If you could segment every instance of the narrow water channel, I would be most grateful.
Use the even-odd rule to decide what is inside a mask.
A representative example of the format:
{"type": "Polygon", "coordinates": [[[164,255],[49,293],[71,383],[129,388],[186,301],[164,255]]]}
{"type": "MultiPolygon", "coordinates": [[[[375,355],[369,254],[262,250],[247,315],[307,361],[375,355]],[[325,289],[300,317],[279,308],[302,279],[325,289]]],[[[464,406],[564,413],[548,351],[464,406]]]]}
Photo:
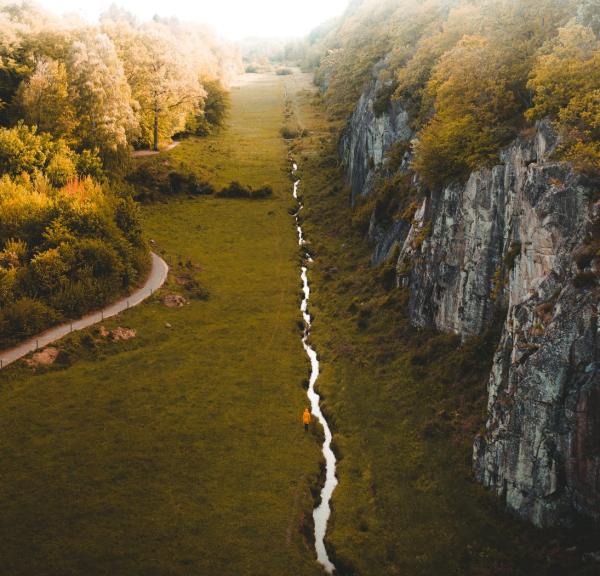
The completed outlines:
{"type": "MultiPolygon", "coordinates": [[[[310,253],[305,247],[305,240],[298,213],[303,209],[303,203],[299,200],[298,191],[300,180],[296,179],[293,185],[293,196],[298,204],[295,218],[299,245],[304,248],[304,263],[301,268],[301,277],[304,295],[301,304],[301,309],[305,326],[302,339],[302,344],[311,362],[311,372],[307,394],[310,401],[312,414],[317,418],[324,430],[324,439],[322,450],[326,463],[325,483],[321,491],[321,499],[319,504],[313,511],[313,515],[315,530],[315,544],[318,561],[330,575],[335,571],[335,567],[329,558],[324,541],[328,520],[330,516],[330,502],[332,494],[337,484],[336,472],[336,459],[331,447],[332,436],[330,428],[320,408],[320,397],[315,390],[315,384],[319,376],[319,362],[317,353],[312,347],[309,342],[312,319],[308,309],[310,294],[310,286],[308,280],[308,266],[313,260],[310,253]]],[[[292,176],[296,173],[298,166],[294,161],[292,167],[292,176]]]]}

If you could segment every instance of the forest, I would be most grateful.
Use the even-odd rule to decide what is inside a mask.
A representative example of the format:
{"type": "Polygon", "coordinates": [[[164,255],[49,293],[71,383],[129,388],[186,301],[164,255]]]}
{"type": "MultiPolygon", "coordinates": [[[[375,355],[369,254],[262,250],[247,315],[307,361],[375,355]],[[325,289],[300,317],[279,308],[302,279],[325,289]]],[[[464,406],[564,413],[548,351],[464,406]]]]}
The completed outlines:
{"type": "Polygon", "coordinates": [[[222,123],[225,114],[227,85],[241,64],[236,48],[219,41],[207,27],[181,23],[175,18],[158,18],[140,23],[129,13],[113,5],[94,27],[75,17],[56,18],[30,2],[0,3],[0,261],[0,345],[4,346],[37,332],[62,319],[75,317],[103,305],[142,282],[148,267],[148,248],[142,237],[138,209],[132,198],[134,189],[124,181],[133,149],[158,149],[159,144],[187,134],[206,135],[222,123]]]}
{"type": "Polygon", "coordinates": [[[352,3],[342,20],[315,32],[301,47],[291,45],[289,50],[299,50],[305,69],[316,69],[316,79],[324,91],[329,111],[341,119],[349,116],[364,86],[371,78],[373,66],[378,65],[377,75],[382,84],[374,107],[381,113],[392,99],[400,101],[410,114],[414,131],[414,169],[432,188],[453,180],[463,180],[475,168],[496,163],[500,149],[542,117],[550,117],[555,121],[562,136],[560,156],[594,178],[600,177],[600,6],[597,0],[525,0],[427,1],[368,0],[352,3]]]}

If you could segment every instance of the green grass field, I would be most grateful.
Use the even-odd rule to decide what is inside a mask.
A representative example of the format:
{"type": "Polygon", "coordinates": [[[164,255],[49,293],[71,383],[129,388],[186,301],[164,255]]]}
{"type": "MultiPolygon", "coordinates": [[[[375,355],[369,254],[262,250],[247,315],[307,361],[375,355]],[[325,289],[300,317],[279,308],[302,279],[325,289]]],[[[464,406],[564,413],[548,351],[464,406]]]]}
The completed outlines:
{"type": "MultiPolygon", "coordinates": [[[[21,365],[0,372],[0,503],[0,574],[9,576],[124,575],[247,575],[320,574],[309,535],[313,500],[310,490],[318,481],[320,454],[316,434],[305,435],[299,419],[306,402],[302,383],[309,369],[300,341],[298,252],[293,222],[286,210],[291,205],[286,146],[278,134],[283,121],[284,99],[282,79],[273,75],[254,77],[252,82],[233,90],[229,127],[218,136],[185,142],[168,153],[220,186],[234,179],[252,185],[270,184],[276,190],[273,199],[257,201],[208,198],[176,199],[144,207],[145,232],[173,265],[190,260],[198,269],[197,276],[210,293],[209,300],[193,300],[182,309],[168,309],[157,297],[106,325],[135,327],[138,337],[121,344],[96,343],[90,336],[77,335],[62,346],[74,350],[72,366],[35,372],[21,365]]],[[[178,289],[172,276],[162,294],[178,289]]]]}

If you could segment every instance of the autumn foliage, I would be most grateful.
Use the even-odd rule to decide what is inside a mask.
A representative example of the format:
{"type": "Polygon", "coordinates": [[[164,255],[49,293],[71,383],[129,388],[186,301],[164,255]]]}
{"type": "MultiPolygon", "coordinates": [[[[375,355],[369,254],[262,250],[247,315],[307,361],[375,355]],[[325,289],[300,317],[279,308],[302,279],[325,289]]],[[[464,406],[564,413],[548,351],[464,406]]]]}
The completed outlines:
{"type": "Polygon", "coordinates": [[[595,176],[600,175],[600,6],[596,0],[460,0],[453,2],[438,0],[365,0],[351,3],[346,13],[333,29],[327,30],[305,47],[307,58],[320,48],[321,56],[315,76],[325,91],[325,99],[332,116],[349,117],[367,83],[378,79],[380,88],[372,105],[377,116],[388,110],[391,99],[396,99],[409,112],[414,130],[413,169],[433,188],[466,178],[472,170],[499,162],[499,151],[530,124],[544,117],[552,118],[561,136],[560,158],[570,161],[580,170],[595,176]]]}

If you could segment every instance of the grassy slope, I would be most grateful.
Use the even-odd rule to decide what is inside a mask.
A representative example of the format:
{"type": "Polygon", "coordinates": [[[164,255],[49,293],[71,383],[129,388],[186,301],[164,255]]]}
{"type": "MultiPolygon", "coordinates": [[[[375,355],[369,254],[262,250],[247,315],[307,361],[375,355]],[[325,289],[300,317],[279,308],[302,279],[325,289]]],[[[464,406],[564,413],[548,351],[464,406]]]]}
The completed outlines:
{"type": "MultiPolygon", "coordinates": [[[[344,574],[422,576],[441,575],[592,574],[595,566],[580,567],[576,556],[557,551],[562,535],[534,530],[500,511],[498,501],[471,480],[470,463],[472,438],[484,421],[485,383],[495,339],[493,334],[460,348],[456,337],[418,332],[411,328],[406,317],[407,293],[390,287],[394,264],[373,269],[369,265],[369,248],[363,236],[350,226],[352,216],[335,152],[337,127],[326,119],[312,90],[297,96],[294,106],[301,122],[312,134],[295,145],[306,206],[304,227],[316,258],[311,274],[315,318],[313,336],[323,364],[319,388],[325,398],[324,406],[334,427],[334,440],[340,460],[338,470],[340,483],[333,496],[334,515],[328,539],[337,557],[337,564],[344,574]]],[[[308,88],[310,78],[297,76],[289,81],[308,88]]]]}
{"type": "Polygon", "coordinates": [[[71,367],[36,374],[22,365],[0,372],[0,453],[4,455],[0,475],[0,574],[21,575],[243,575],[319,574],[312,548],[300,531],[313,503],[309,488],[318,472],[319,450],[313,436],[306,437],[298,420],[306,399],[301,383],[309,368],[299,341],[297,298],[299,286],[296,235],[286,208],[290,205],[285,146],[277,134],[283,120],[283,87],[280,79],[271,76],[234,90],[230,128],[218,136],[185,142],[169,153],[220,185],[234,178],[251,185],[272,184],[275,198],[264,201],[220,200],[212,198],[180,199],[144,209],[145,230],[172,262],[191,260],[201,266],[200,279],[212,294],[207,301],[193,301],[183,309],[166,309],[158,299],[128,312],[113,323],[137,328],[139,337],[124,344],[89,344],[76,349],[78,357],[71,367]]]}

